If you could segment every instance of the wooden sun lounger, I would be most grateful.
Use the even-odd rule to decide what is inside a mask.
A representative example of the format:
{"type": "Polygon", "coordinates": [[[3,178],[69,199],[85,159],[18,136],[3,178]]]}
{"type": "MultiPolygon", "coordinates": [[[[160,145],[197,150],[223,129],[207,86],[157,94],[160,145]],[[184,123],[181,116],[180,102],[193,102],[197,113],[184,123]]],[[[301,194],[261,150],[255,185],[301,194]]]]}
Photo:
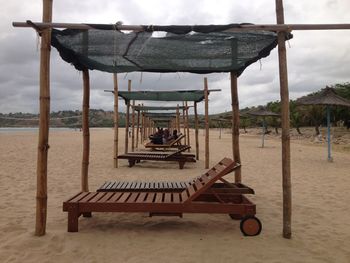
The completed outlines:
{"type": "Polygon", "coordinates": [[[184,146],[182,145],[181,144],[181,139],[185,138],[185,135],[181,134],[180,134],[177,139],[173,140],[172,140],[166,144],[155,144],[151,142],[145,144],[145,148],[150,148],[155,150],[158,149],[178,148],[184,146]]]}
{"type": "Polygon", "coordinates": [[[78,232],[78,219],[81,214],[88,216],[93,212],[148,212],[152,216],[161,215],[165,216],[178,215],[185,213],[220,213],[244,217],[241,221],[240,227],[243,234],[251,236],[259,234],[261,230],[261,222],[254,216],[256,212],[256,206],[247,198],[241,194],[237,194],[211,193],[210,189],[215,182],[234,169],[238,168],[241,165],[234,163],[231,159],[225,158],[216,165],[194,181],[182,191],[152,192],[140,191],[110,192],[80,192],[65,202],[63,204],[63,211],[68,211],[68,232],[78,232]]]}
{"type": "Polygon", "coordinates": [[[183,152],[190,148],[190,146],[182,146],[182,147],[177,150],[177,151],[165,153],[151,152],[130,152],[126,154],[118,155],[117,159],[127,159],[129,163],[129,167],[131,167],[142,160],[161,161],[175,161],[179,163],[179,168],[182,170],[186,162],[196,162],[195,157],[195,155],[191,154],[185,154],[181,153],[183,152]]]}

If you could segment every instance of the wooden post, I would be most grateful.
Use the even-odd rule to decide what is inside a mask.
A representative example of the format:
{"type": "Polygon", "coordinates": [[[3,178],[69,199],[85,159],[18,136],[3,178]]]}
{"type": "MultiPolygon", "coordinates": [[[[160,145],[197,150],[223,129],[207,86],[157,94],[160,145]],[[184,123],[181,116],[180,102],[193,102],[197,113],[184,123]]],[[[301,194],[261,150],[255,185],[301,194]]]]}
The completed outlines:
{"type": "Polygon", "coordinates": [[[177,103],[176,116],[176,128],[178,132],[179,134],[180,132],[180,115],[179,110],[179,106],[177,103]]]}
{"type": "Polygon", "coordinates": [[[199,138],[198,121],[197,104],[197,102],[194,102],[194,106],[195,122],[195,135],[196,151],[196,160],[199,160],[199,138]]]}
{"type": "MultiPolygon", "coordinates": [[[[186,128],[185,113],[185,104],[183,101],[183,106],[182,117],[183,127],[184,135],[187,137],[188,137],[186,133],[186,128]]],[[[186,145],[186,142],[187,138],[184,139],[186,145]]]]}
{"type": "MultiPolygon", "coordinates": [[[[125,131],[125,153],[128,153],[129,149],[128,150],[129,134],[129,124],[130,106],[130,102],[128,99],[127,103],[126,114],[125,131]]],[[[130,93],[131,89],[131,80],[128,80],[128,90],[130,93]]]]}
{"type": "MultiPolygon", "coordinates": [[[[239,114],[239,107],[238,94],[237,75],[233,72],[230,73],[231,85],[231,89],[232,111],[232,143],[233,157],[234,161],[241,164],[240,154],[239,143],[239,121],[240,123],[239,114]]],[[[235,172],[235,182],[240,184],[241,180],[241,168],[239,167],[235,172]]]]}
{"type": "Polygon", "coordinates": [[[132,103],[132,144],[131,142],[132,149],[132,153],[135,149],[135,108],[134,110],[135,104],[135,100],[133,100],[132,103]]]}
{"type": "MultiPolygon", "coordinates": [[[[190,145],[190,140],[189,125],[189,121],[188,108],[188,104],[186,100],[185,104],[186,110],[186,121],[187,137],[187,145],[190,145]]],[[[187,150],[190,151],[190,149],[187,150]]]]}
{"type": "Polygon", "coordinates": [[[88,69],[84,69],[83,72],[83,100],[82,121],[83,143],[83,157],[82,161],[81,182],[81,190],[84,192],[89,192],[88,181],[89,155],[90,151],[90,144],[89,121],[89,110],[90,92],[89,73],[88,69]]]}
{"type": "Polygon", "coordinates": [[[141,131],[141,141],[143,142],[145,139],[145,122],[144,111],[142,111],[141,116],[141,128],[142,126],[141,131]]]}
{"type": "MultiPolygon", "coordinates": [[[[48,145],[49,133],[50,109],[50,66],[51,34],[51,29],[46,29],[42,31],[41,38],[40,63],[40,109],[38,149],[37,162],[37,181],[36,204],[36,216],[35,235],[40,236],[45,235],[46,231],[47,205],[47,166],[49,143],[48,145]]],[[[43,0],[43,13],[42,22],[52,22],[52,0],[43,0]]]]}
{"type": "Polygon", "coordinates": [[[208,169],[209,167],[209,126],[208,107],[208,87],[207,78],[204,78],[204,87],[205,105],[205,169],[208,169]]]}
{"type": "MultiPolygon", "coordinates": [[[[140,110],[138,110],[137,113],[137,122],[136,137],[136,148],[138,148],[139,137],[140,125],[140,110]]],[[[137,105],[140,106],[140,104],[137,105]]]]}
{"type": "Polygon", "coordinates": [[[119,122],[118,101],[118,78],[116,73],[113,74],[114,86],[114,151],[113,155],[114,163],[114,168],[118,168],[118,157],[117,159],[118,153],[118,142],[119,144],[118,135],[118,131],[119,127],[118,120],[119,122]]]}
{"type": "MultiPolygon", "coordinates": [[[[286,32],[278,32],[278,46],[279,64],[280,86],[281,106],[282,134],[282,174],[283,196],[283,237],[288,239],[292,237],[291,228],[292,203],[291,182],[290,140],[290,135],[289,131],[290,127],[289,106],[288,74],[287,69],[287,60],[285,42],[286,32]]],[[[284,17],[283,4],[282,0],[276,0],[276,8],[277,24],[284,24],[284,17]]]]}

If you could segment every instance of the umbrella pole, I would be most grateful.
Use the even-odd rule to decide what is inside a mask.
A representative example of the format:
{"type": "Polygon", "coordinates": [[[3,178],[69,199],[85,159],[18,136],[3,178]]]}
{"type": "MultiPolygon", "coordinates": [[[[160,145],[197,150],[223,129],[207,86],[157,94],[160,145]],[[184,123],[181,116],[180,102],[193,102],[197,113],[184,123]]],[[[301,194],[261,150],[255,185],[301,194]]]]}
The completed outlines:
{"type": "Polygon", "coordinates": [[[331,136],[330,132],[331,134],[330,125],[330,106],[327,105],[327,135],[328,143],[327,141],[328,145],[328,161],[331,162],[333,161],[333,158],[331,156],[331,136]]]}

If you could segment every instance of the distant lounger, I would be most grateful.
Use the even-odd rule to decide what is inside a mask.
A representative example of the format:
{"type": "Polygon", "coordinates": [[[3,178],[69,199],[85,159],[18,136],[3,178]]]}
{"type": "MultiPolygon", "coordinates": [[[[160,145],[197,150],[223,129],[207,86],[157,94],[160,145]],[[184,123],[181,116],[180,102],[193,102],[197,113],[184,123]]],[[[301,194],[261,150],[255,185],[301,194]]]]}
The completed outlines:
{"type": "Polygon", "coordinates": [[[127,159],[129,163],[129,167],[131,167],[142,160],[161,161],[175,161],[179,163],[179,168],[182,170],[186,162],[196,162],[195,157],[195,155],[191,154],[184,154],[182,153],[190,148],[190,146],[181,146],[177,151],[164,153],[160,152],[130,152],[125,154],[119,155],[118,155],[117,159],[127,159]]]}
{"type": "Polygon", "coordinates": [[[164,144],[155,144],[151,142],[150,142],[146,144],[145,145],[146,148],[150,148],[155,150],[158,149],[178,148],[184,146],[182,145],[181,144],[181,139],[185,138],[185,135],[181,134],[180,134],[177,139],[169,141],[168,143],[164,144]]]}
{"type": "Polygon", "coordinates": [[[233,218],[242,217],[240,228],[244,235],[254,236],[259,234],[262,227],[260,221],[255,217],[256,207],[248,198],[241,194],[233,193],[217,192],[213,187],[214,183],[219,180],[228,173],[238,168],[240,165],[227,158],[225,158],[216,165],[201,176],[197,178],[182,191],[169,189],[168,191],[123,191],[101,192],[80,192],[65,202],[63,204],[63,211],[68,211],[68,232],[78,232],[78,220],[80,215],[91,216],[91,212],[146,212],[153,216],[171,216],[175,215],[182,216],[183,213],[211,213],[228,214],[233,218]]]}

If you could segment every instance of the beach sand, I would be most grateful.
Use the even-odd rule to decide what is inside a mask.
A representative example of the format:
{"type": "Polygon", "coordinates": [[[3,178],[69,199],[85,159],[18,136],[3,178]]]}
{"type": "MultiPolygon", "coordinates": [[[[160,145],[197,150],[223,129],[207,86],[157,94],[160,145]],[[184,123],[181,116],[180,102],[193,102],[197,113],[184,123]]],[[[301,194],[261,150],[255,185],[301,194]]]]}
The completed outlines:
{"type": "MultiPolygon", "coordinates": [[[[282,239],[282,212],[281,147],[279,139],[268,136],[265,142],[265,148],[260,148],[261,140],[257,135],[242,135],[240,139],[243,183],[255,189],[256,195],[249,197],[257,204],[257,217],[262,221],[263,227],[262,233],[255,237],[245,237],[241,234],[238,221],[231,220],[228,215],[200,214],[185,214],[183,218],[171,217],[150,217],[143,213],[94,213],[92,218],[80,218],[78,233],[67,233],[67,213],[62,211],[62,203],[80,190],[80,176],[82,152],[82,134],[78,131],[55,131],[50,134],[50,142],[48,173],[48,203],[47,234],[42,237],[34,237],[35,214],[37,137],[35,132],[19,132],[0,135],[0,262],[217,262],[329,262],[350,263],[350,152],[338,151],[333,152],[334,162],[326,162],[326,148],[292,139],[292,189],[293,201],[292,240],[282,239]]],[[[125,160],[119,160],[120,169],[113,169],[113,129],[91,129],[91,151],[89,180],[90,190],[93,191],[106,181],[111,180],[188,180],[204,172],[204,133],[200,130],[200,160],[196,163],[186,163],[185,168],[180,170],[177,163],[145,162],[129,168],[125,160]]],[[[226,156],[232,157],[231,136],[226,130],[220,140],[218,131],[211,131],[210,140],[210,167],[226,156]]],[[[123,152],[124,138],[120,129],[120,144],[119,153],[123,152]]],[[[233,180],[233,175],[229,175],[229,179],[233,180]]],[[[191,131],[193,145],[193,131],[191,131]]]]}

